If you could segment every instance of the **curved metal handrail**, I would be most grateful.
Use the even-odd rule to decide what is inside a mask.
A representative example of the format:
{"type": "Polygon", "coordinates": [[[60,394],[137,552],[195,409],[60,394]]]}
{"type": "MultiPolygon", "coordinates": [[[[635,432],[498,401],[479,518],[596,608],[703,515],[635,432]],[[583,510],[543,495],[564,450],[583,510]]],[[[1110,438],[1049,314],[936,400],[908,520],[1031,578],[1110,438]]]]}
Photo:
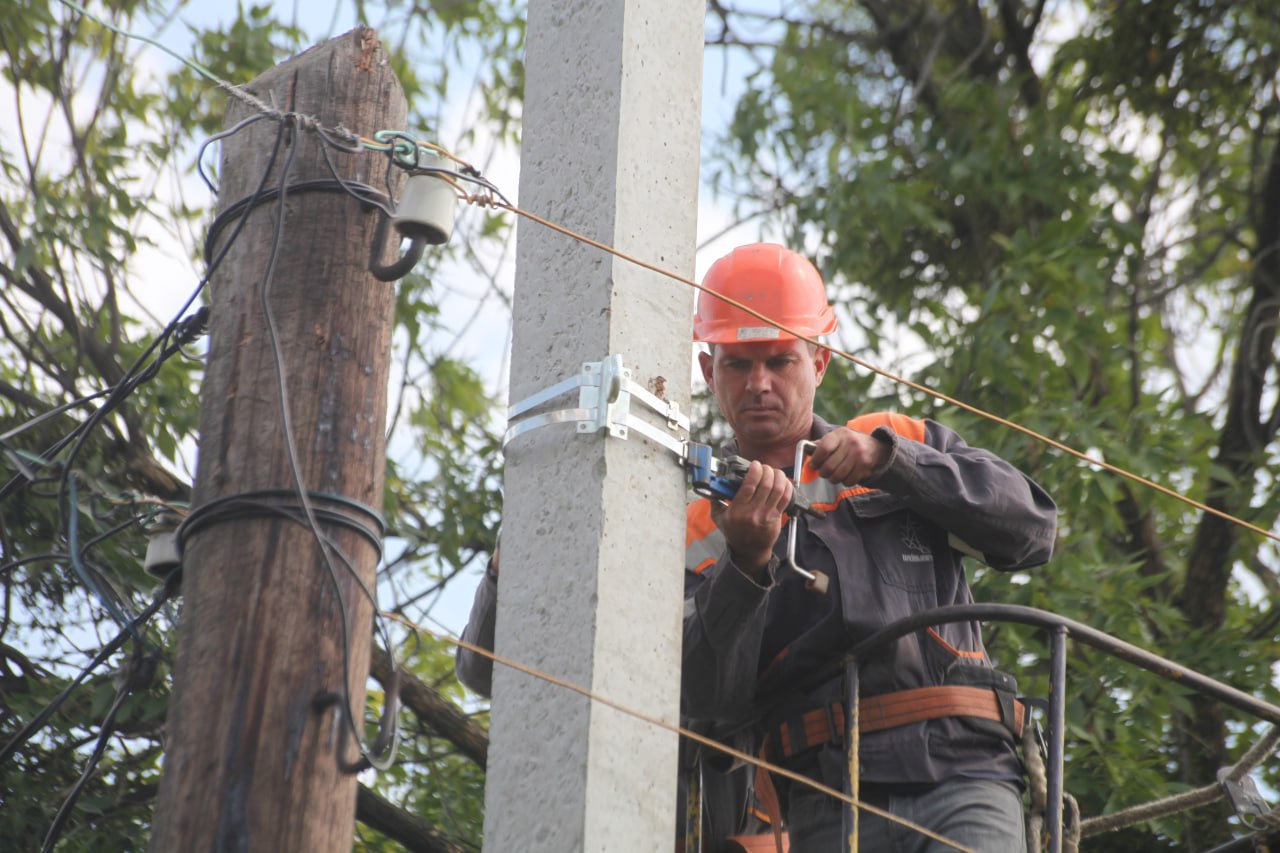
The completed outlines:
{"type": "Polygon", "coordinates": [[[1047,611],[1020,605],[996,604],[971,604],[946,606],[914,614],[891,623],[853,646],[838,663],[856,678],[857,664],[876,650],[925,628],[964,621],[1003,622],[1022,624],[1046,630],[1050,636],[1050,689],[1048,723],[1049,734],[1047,772],[1048,779],[1046,824],[1049,832],[1049,853],[1060,853],[1062,844],[1064,735],[1065,727],[1066,638],[1071,638],[1217,700],[1224,704],[1280,726],[1280,706],[1262,700],[1189,668],[1078,622],[1047,611]]]}
{"type": "Polygon", "coordinates": [[[1023,624],[1051,630],[1063,627],[1071,638],[1097,648],[1170,680],[1177,681],[1233,707],[1275,724],[1280,724],[1280,707],[1257,698],[1174,662],[1086,625],[1050,612],[1020,605],[996,604],[946,605],[895,621],[853,646],[847,654],[847,659],[862,660],[876,648],[927,627],[965,621],[999,621],[1023,624]]]}

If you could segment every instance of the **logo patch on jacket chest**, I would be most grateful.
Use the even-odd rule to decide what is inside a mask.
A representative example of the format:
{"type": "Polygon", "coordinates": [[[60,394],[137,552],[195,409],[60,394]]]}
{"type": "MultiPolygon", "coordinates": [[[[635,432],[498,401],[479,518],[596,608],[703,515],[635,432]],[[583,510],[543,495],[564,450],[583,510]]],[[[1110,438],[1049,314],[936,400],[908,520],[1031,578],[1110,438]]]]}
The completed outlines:
{"type": "Polygon", "coordinates": [[[902,544],[905,550],[901,555],[901,559],[906,562],[933,562],[933,556],[930,548],[922,536],[922,532],[918,520],[913,518],[903,522],[900,526],[900,535],[902,544]]]}

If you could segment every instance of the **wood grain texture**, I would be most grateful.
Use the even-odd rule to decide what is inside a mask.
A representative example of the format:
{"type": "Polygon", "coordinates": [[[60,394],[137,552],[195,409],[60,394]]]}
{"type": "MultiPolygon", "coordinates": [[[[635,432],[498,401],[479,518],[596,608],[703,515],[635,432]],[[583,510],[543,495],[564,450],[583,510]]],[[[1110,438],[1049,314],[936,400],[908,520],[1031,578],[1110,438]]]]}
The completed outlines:
{"type": "MultiPolygon", "coordinates": [[[[372,605],[361,586],[372,589],[378,554],[366,537],[335,524],[320,525],[353,567],[334,555],[334,581],[311,530],[277,514],[253,512],[201,528],[185,542],[183,611],[164,771],[151,846],[152,850],[350,850],[352,840],[357,779],[339,767],[358,755],[335,704],[317,711],[317,696],[341,693],[345,650],[353,712],[361,720],[370,649],[372,605]]],[[[280,247],[272,265],[273,232],[282,209],[277,199],[253,207],[211,284],[210,350],[201,406],[200,451],[193,506],[261,490],[298,490],[286,447],[282,400],[281,365],[298,471],[308,491],[335,495],[381,510],[385,459],[384,440],[395,289],[366,272],[377,215],[343,193],[297,190],[285,196],[280,247]],[[277,330],[278,360],[263,305],[264,291],[277,330]]],[[[313,48],[263,74],[247,88],[266,103],[360,133],[404,126],[406,107],[404,94],[372,30],[358,29],[313,48]]],[[[289,145],[296,145],[288,184],[331,178],[316,132],[287,127],[273,159],[282,123],[264,118],[224,141],[220,211],[253,194],[266,174],[266,187],[278,188],[289,145]]],[[[384,188],[385,159],[372,153],[329,152],[343,178],[384,188]]],[[[228,129],[252,113],[232,100],[226,122],[228,129]]],[[[230,221],[218,241],[229,240],[238,223],[230,221]]],[[[296,496],[269,499],[296,508],[296,496]]]]}

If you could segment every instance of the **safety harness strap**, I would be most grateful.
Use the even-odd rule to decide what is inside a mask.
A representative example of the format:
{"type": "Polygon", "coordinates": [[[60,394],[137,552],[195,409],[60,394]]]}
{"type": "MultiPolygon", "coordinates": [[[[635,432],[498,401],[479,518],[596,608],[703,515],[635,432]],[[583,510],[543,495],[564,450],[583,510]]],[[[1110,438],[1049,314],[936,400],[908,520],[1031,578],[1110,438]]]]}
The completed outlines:
{"type": "MultiPolygon", "coordinates": [[[[1002,701],[993,689],[958,685],[944,685],[911,689],[859,699],[859,722],[861,732],[868,733],[933,719],[954,716],[968,716],[1002,723],[1019,739],[1027,718],[1027,708],[1020,700],[1002,701]]],[[[784,759],[813,747],[842,739],[844,730],[844,706],[840,703],[833,703],[782,722],[765,736],[761,756],[771,761],[784,759]]]]}
{"type": "Polygon", "coordinates": [[[785,853],[782,828],[781,804],[770,774],[763,766],[757,765],[755,775],[755,793],[756,797],[764,808],[767,814],[775,847],[777,853],[785,853]]]}

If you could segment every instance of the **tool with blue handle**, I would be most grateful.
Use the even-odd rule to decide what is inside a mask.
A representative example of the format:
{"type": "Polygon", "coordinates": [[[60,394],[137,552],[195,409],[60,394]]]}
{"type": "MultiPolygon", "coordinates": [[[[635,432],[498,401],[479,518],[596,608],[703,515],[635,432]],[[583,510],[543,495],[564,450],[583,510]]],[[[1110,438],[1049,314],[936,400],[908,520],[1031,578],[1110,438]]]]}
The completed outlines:
{"type": "MultiPolygon", "coordinates": [[[[689,471],[693,489],[700,496],[724,502],[731,500],[737,493],[750,462],[743,457],[732,455],[721,457],[714,456],[709,445],[688,441],[681,463],[689,471]]],[[[787,545],[787,566],[806,579],[806,588],[824,594],[829,586],[828,578],[821,572],[811,572],[799,566],[795,560],[797,515],[804,514],[816,519],[825,518],[825,512],[810,505],[800,493],[794,476],[791,499],[785,511],[791,519],[787,545]]],[[[803,441],[797,445],[796,474],[801,470],[804,454],[813,448],[813,442],[803,441]]]]}

